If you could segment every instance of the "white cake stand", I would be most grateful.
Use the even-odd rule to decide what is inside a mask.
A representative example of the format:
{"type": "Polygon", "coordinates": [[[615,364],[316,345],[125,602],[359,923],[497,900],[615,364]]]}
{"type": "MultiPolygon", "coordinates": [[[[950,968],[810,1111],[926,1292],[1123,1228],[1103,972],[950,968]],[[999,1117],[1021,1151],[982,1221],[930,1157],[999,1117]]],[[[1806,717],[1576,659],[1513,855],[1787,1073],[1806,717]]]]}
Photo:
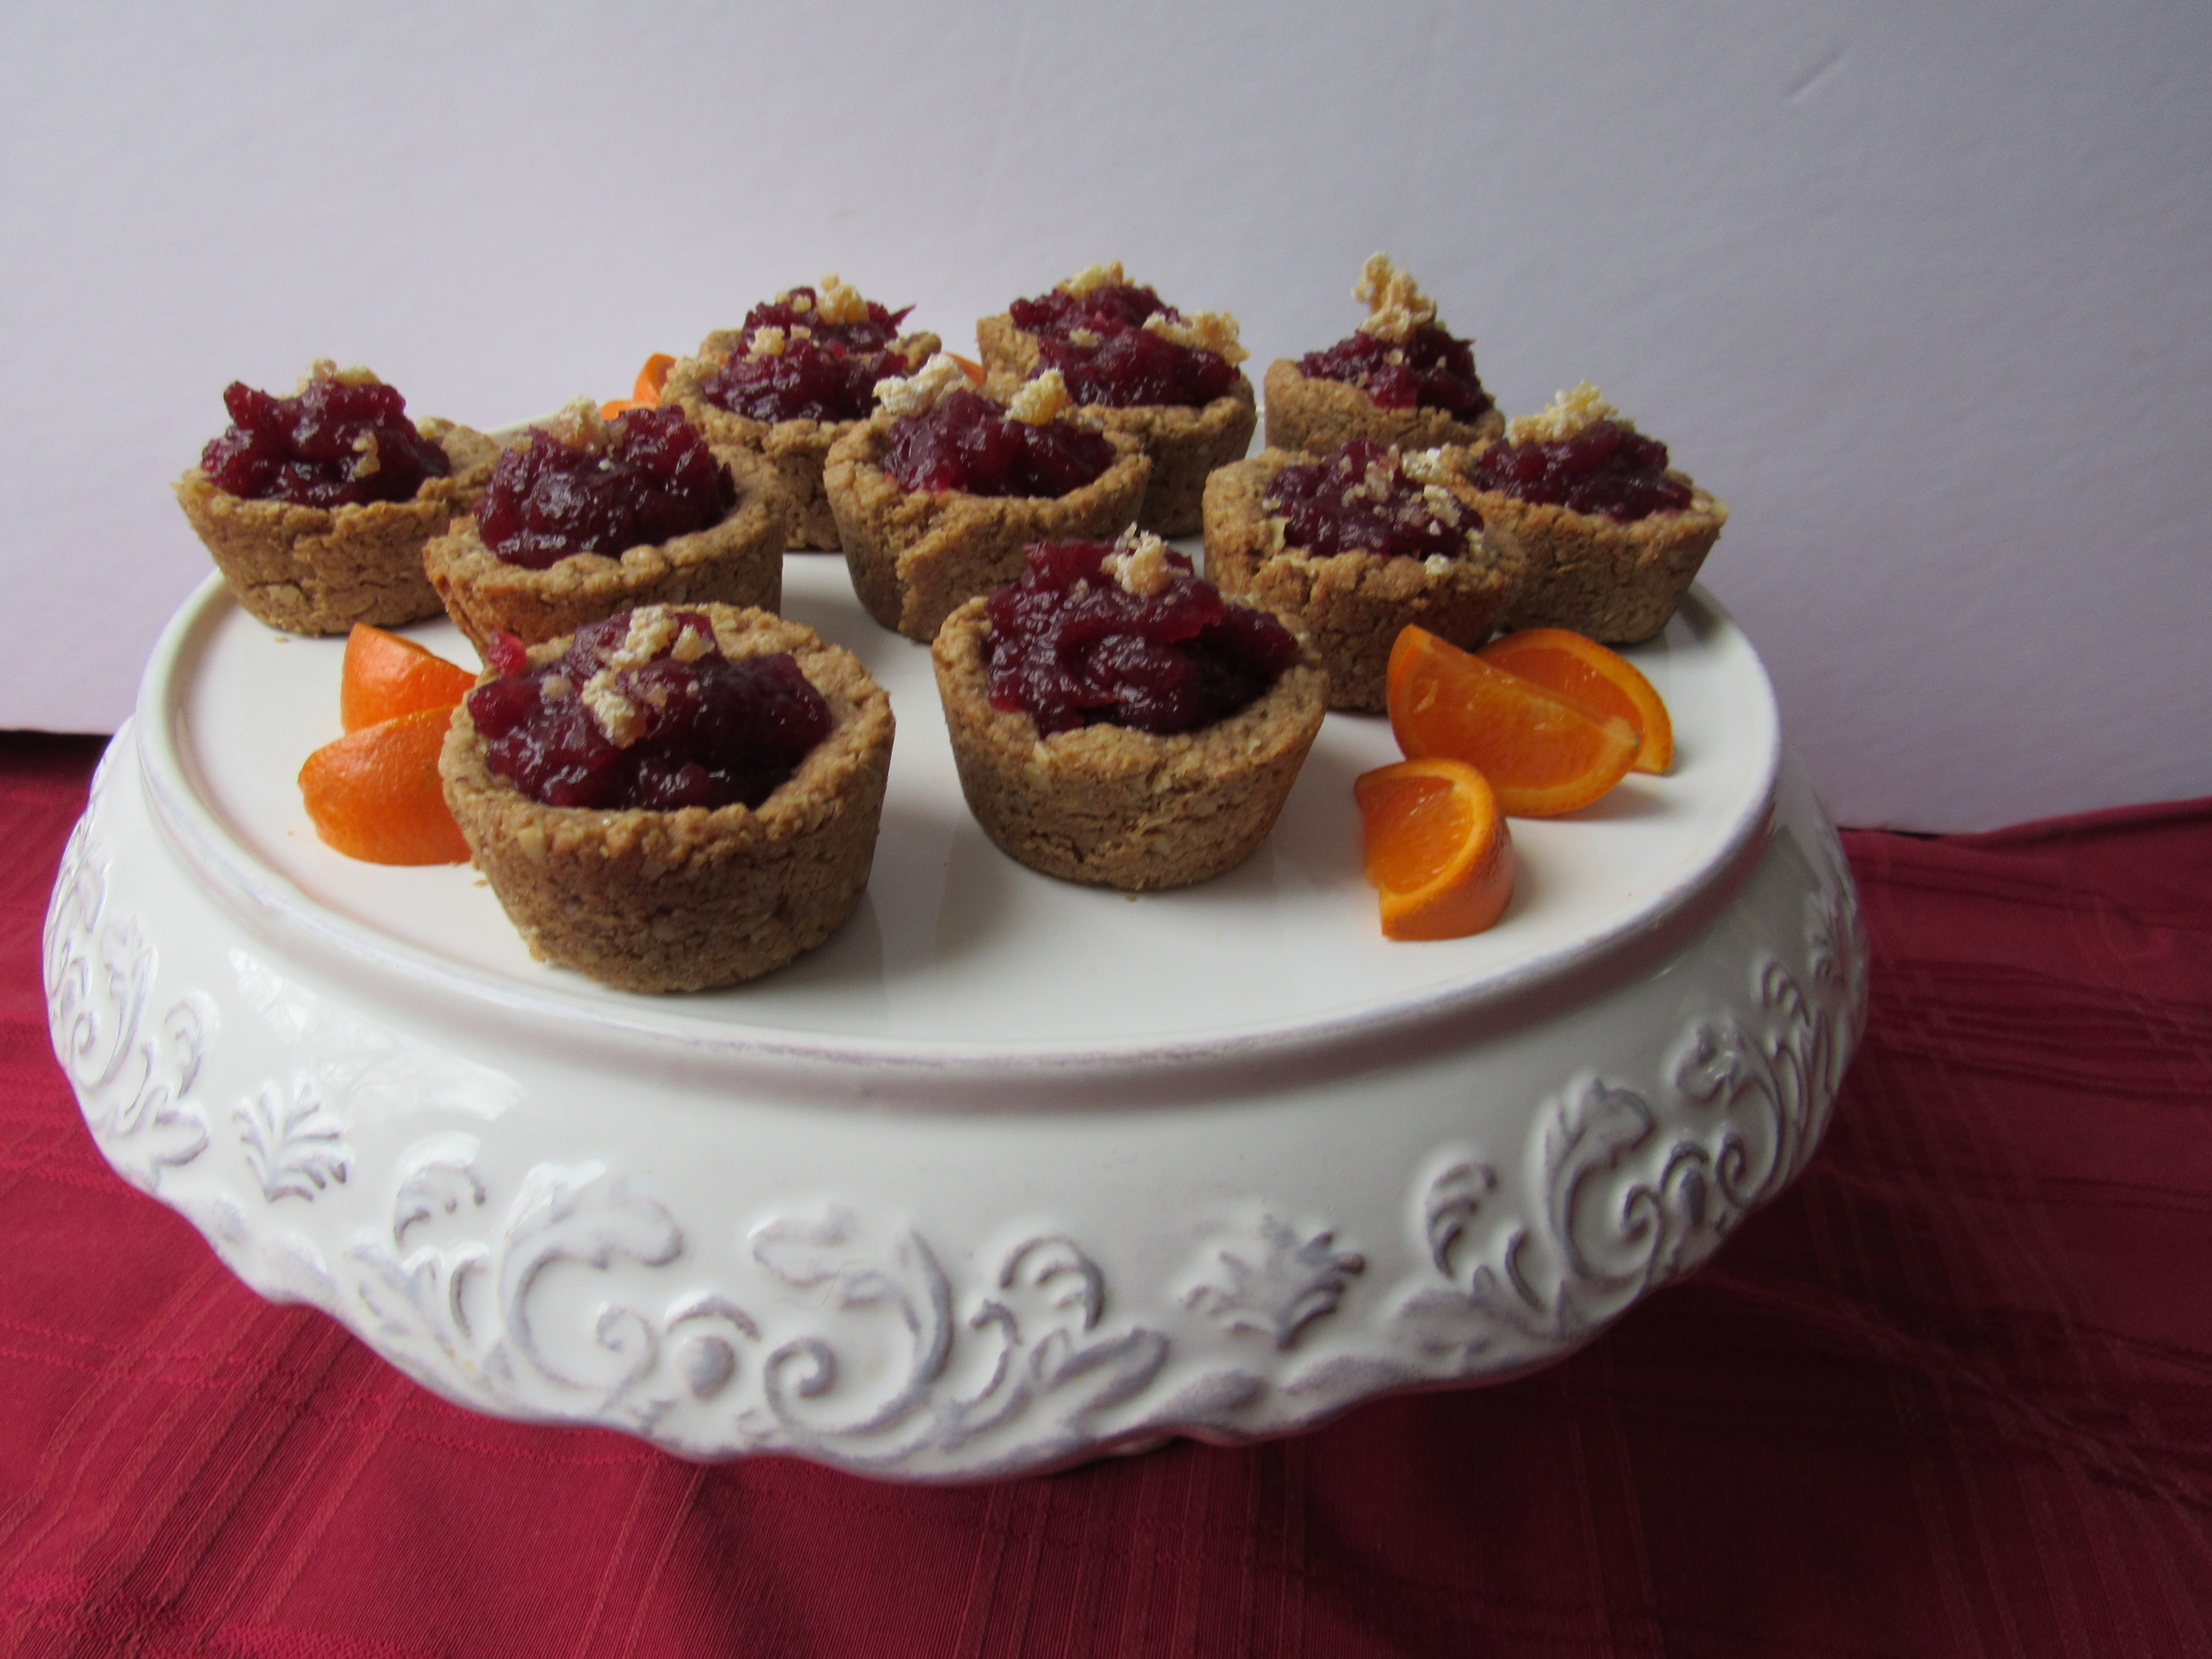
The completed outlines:
{"type": "MultiPolygon", "coordinates": [[[[968,1479],[1033,1470],[1182,1433],[1228,1443],[1296,1431],[1384,1391],[1503,1379],[1568,1353],[1656,1286],[1692,1268],[1799,1170],[1820,1139],[1863,1017],[1865,956],[1850,877],[1826,815],[1783,748],[1771,690],[1752,648],[1717,605],[1694,593],[1662,638],[1632,653],[1674,713],[1679,761],[1569,820],[1514,823],[1521,881],[1502,924],[1477,939],[1419,945],[1383,941],[1360,866],[1353,776],[1397,755],[1382,720],[1332,714],[1270,842],[1245,867],[1194,890],[1138,897],[1061,884],[1012,864],[986,841],[961,802],[925,652],[865,618],[834,556],[787,560],[787,611],[857,652],[891,693],[900,725],[874,877],[861,909],[823,949],[751,987],[659,1000],[622,994],[532,962],[471,869],[388,869],[347,861],[314,837],[295,781],[305,756],[337,734],[341,642],[282,637],[245,616],[211,579],[167,630],[69,848],[51,905],[44,958],[55,1043],[98,1143],[118,1172],[186,1216],[256,1291],[319,1306],[408,1374],[463,1406],[517,1419],[612,1426],[695,1459],[777,1452],[899,1480],[968,1479]]],[[[442,624],[417,636],[465,664],[469,648],[442,624]]]]}

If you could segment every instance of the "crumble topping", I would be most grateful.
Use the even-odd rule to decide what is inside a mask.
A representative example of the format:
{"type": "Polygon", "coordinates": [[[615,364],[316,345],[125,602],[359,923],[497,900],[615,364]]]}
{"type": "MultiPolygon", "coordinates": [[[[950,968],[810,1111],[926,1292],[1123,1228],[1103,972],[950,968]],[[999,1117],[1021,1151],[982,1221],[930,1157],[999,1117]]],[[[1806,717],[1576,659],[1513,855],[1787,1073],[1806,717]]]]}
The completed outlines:
{"type": "Polygon", "coordinates": [[[379,441],[374,432],[364,430],[356,435],[351,447],[361,458],[351,468],[351,476],[357,480],[369,477],[378,471],[381,465],[379,441]]]}
{"type": "Polygon", "coordinates": [[[817,314],[823,324],[836,325],[865,322],[870,319],[867,301],[857,289],[842,282],[835,272],[824,276],[817,289],[815,304],[817,314]]]}
{"type": "MultiPolygon", "coordinates": [[[[785,330],[777,325],[765,325],[755,331],[748,345],[747,356],[757,358],[781,356],[787,350],[787,340],[785,330]]],[[[792,333],[799,334],[804,331],[795,328],[792,333]]]]}
{"type": "Polygon", "coordinates": [[[1358,331],[1380,339],[1402,343],[1416,329],[1436,322],[1437,306],[1422,294],[1409,273],[1394,264],[1387,254],[1379,252],[1370,256],[1364,264],[1352,296],[1370,307],[1370,315],[1359,326],[1358,331]]]}
{"type": "Polygon", "coordinates": [[[1441,486],[1455,477],[1452,470],[1445,462],[1442,447],[1420,450],[1410,450],[1401,453],[1399,459],[1400,468],[1406,476],[1425,484],[1441,486]]]}
{"type": "Polygon", "coordinates": [[[605,455],[616,447],[614,425],[602,418],[599,405],[587,398],[580,398],[565,407],[542,428],[556,440],[572,447],[592,451],[605,455]]]}
{"type": "Polygon", "coordinates": [[[1240,344],[1238,323],[1233,315],[1224,312],[1201,312],[1175,319],[1165,313],[1154,313],[1141,326],[1176,345],[1212,351],[1233,366],[1247,359],[1250,354],[1240,344]]]}
{"type": "Polygon", "coordinates": [[[1133,528],[1124,531],[1115,544],[1115,550],[1101,562],[1101,571],[1112,577],[1126,593],[1142,598],[1154,597],[1167,589],[1176,572],[1167,562],[1168,546],[1158,535],[1133,528]]]}
{"type": "Polygon", "coordinates": [[[1093,330],[1080,327],[1071,330],[1066,337],[1071,343],[1084,349],[1097,349],[1102,343],[1102,337],[1093,330]]]}
{"type": "Polygon", "coordinates": [[[890,377],[875,382],[874,392],[879,408],[896,417],[917,416],[927,411],[952,392],[970,386],[966,373],[952,356],[940,351],[931,357],[915,374],[904,377],[890,377]]]}
{"type": "Polygon", "coordinates": [[[541,700],[547,702],[556,702],[564,700],[574,693],[574,684],[566,676],[557,673],[549,673],[542,678],[538,683],[541,700]]]}
{"type": "Polygon", "coordinates": [[[1050,368],[1023,385],[1007,406],[1008,416],[1035,426],[1050,423],[1072,401],[1060,370],[1050,368]]]}
{"type": "Polygon", "coordinates": [[[647,715],[615,685],[615,671],[604,667],[593,674],[583,686],[580,696],[592,719],[617,748],[627,748],[644,734],[647,715]]]}
{"type": "Polygon", "coordinates": [[[1121,262],[1115,260],[1101,264],[1095,264],[1056,286],[1062,291],[1076,297],[1081,297],[1098,288],[1127,286],[1127,279],[1121,262]]]}
{"type": "Polygon", "coordinates": [[[1620,419],[1618,410],[1603,398],[1598,387],[1585,380],[1571,391],[1559,392],[1548,407],[1534,415],[1514,417],[1508,424],[1507,441],[1512,444],[1558,441],[1573,437],[1605,420],[1632,430],[1632,423],[1620,419]]]}
{"type": "Polygon", "coordinates": [[[300,380],[295,396],[304,394],[316,381],[328,381],[353,386],[378,386],[383,384],[378,375],[367,367],[358,366],[340,369],[331,359],[319,359],[311,363],[307,374],[300,380]]]}

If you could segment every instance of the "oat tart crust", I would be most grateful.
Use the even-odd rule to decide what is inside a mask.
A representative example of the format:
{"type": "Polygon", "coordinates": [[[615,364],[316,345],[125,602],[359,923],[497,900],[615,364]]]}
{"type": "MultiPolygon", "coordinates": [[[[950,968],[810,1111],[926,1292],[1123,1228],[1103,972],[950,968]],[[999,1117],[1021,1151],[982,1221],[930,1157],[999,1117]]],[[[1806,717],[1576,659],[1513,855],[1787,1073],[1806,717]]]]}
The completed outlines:
{"type": "Polygon", "coordinates": [[[738,501],[720,522],[705,531],[628,550],[617,557],[588,553],[570,555],[538,571],[503,562],[483,544],[473,516],[463,516],[423,549],[422,562],[448,616],[483,653],[495,630],[505,629],[531,645],[568,635],[586,623],[653,603],[696,605],[713,601],[775,611],[781,603],[781,561],[789,521],[789,500],[769,464],[751,452],[716,447],[714,458],[730,467],[738,489],[738,501]]]}
{"type": "MultiPolygon", "coordinates": [[[[761,806],[603,811],[541,805],[490,773],[465,702],[457,711],[440,761],[446,797],[483,872],[533,955],[627,991],[676,992],[729,985],[768,973],[824,941],[858,905],[870,874],[895,731],[889,696],[848,652],[823,641],[811,629],[761,611],[702,605],[723,653],[732,658],[788,651],[830,707],[832,731],[761,806]]],[[[569,643],[562,638],[532,650],[533,665],[556,659],[569,643]]]]}
{"type": "Polygon", "coordinates": [[[411,500],[322,508],[234,496],[221,489],[195,465],[173,486],[182,508],[243,609],[272,628],[304,635],[343,634],[356,623],[392,628],[438,615],[443,607],[424,570],[423,548],[456,518],[467,516],[489,481],[500,451],[495,440],[470,428],[432,417],[416,422],[417,430],[444,450],[453,467],[449,476],[425,479],[411,500]]]}
{"type": "Polygon", "coordinates": [[[1459,421],[1445,410],[1430,408],[1387,409],[1376,404],[1365,390],[1351,383],[1305,375],[1296,361],[1283,358],[1271,363],[1264,379],[1267,447],[1316,453],[1329,453],[1350,438],[1363,437],[1403,449],[1422,449],[1446,446],[1474,446],[1502,436],[1505,428],[1504,416],[1494,405],[1471,422],[1459,421]]]}
{"type": "MultiPolygon", "coordinates": [[[[1691,506],[1680,512],[1656,514],[1626,524],[1553,504],[1532,504],[1495,491],[1478,490],[1468,497],[1482,517],[1486,538],[1520,562],[1521,591],[1510,606],[1504,626],[1516,629],[1540,627],[1566,628],[1609,645],[1641,643],[1663,630],[1727,522],[1727,506],[1693,484],[1691,506]]],[[[1686,474],[1669,475],[1689,485],[1686,474]]]]}
{"type": "MultiPolygon", "coordinates": [[[[1499,626],[1519,586],[1517,556],[1500,550],[1484,538],[1463,556],[1432,562],[1352,550],[1322,556],[1285,544],[1284,520],[1270,514],[1263,501],[1275,477],[1286,465],[1309,463],[1310,456],[1270,448],[1256,457],[1218,470],[1208,481],[1204,499],[1206,574],[1224,595],[1237,596],[1296,622],[1304,629],[1328,673],[1331,708],[1374,713],[1386,707],[1388,658],[1400,629],[1413,623],[1469,651],[1484,643],[1499,626]]],[[[1445,468],[1452,471],[1455,451],[1445,450],[1445,468]]],[[[1472,490],[1454,492],[1472,501],[1472,490]]]]}
{"type": "MultiPolygon", "coordinates": [[[[661,399],[678,404],[711,445],[748,449],[764,457],[775,468],[793,507],[789,545],[794,550],[836,551],[840,546],[835,520],[823,487],[823,465],[834,441],[861,422],[805,419],[769,422],[736,414],[705,399],[702,386],[742,346],[742,331],[724,329],[708,335],[693,357],[679,361],[671,368],[661,399]]],[[[892,347],[917,367],[941,348],[939,336],[925,331],[900,337],[892,347]]]]}
{"type": "Polygon", "coordinates": [[[1174,888],[1200,882],[1231,869],[1255,853],[1273,828],[1327,712],[1327,675],[1309,646],[1266,695],[1243,711],[1197,732],[1164,737],[1101,724],[1041,738],[1027,714],[995,709],[988,702],[987,647],[991,630],[986,599],[965,603],[948,618],[933,645],[933,662],[964,796],[981,825],[1000,848],[1025,866],[1067,880],[1133,890],[1174,888]]]}
{"type": "Polygon", "coordinates": [[[921,642],[932,641],[948,614],[969,599],[991,592],[1020,577],[1023,548],[1035,542],[1058,539],[1110,539],[1134,521],[1152,469],[1136,439],[1124,432],[1103,431],[1117,452],[1115,459],[1099,477],[1062,497],[990,496],[908,490],[884,471],[881,464],[894,416],[883,412],[838,440],[824,468],[824,480],[856,594],[877,623],[921,642]]]}

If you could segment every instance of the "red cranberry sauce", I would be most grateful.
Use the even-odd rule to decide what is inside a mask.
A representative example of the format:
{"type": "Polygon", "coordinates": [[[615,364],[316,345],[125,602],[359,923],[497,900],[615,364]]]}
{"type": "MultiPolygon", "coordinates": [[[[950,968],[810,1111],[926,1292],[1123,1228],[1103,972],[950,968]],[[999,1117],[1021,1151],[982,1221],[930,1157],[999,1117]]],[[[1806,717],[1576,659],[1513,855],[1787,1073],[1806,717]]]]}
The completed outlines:
{"type": "Polygon", "coordinates": [[[1179,344],[1140,326],[1121,325],[1093,331],[1094,343],[1048,336],[1040,338],[1041,368],[1060,368],[1072,397],[1079,404],[1119,407],[1166,405],[1200,407],[1227,393],[1237,377],[1236,369],[1224,357],[1205,349],[1179,344]]]}
{"type": "Polygon", "coordinates": [[[666,612],[678,632],[696,630],[708,647],[687,662],[671,653],[611,669],[610,659],[629,659],[629,612],[584,626],[558,662],[533,670],[519,640],[499,635],[489,654],[500,676],[469,693],[469,713],[484,742],[488,769],[543,805],[603,810],[758,805],[785,781],[834,724],[827,704],[787,653],[730,660],[714,647],[712,623],[700,612],[666,612]],[[593,710],[593,702],[629,713],[617,722],[629,741],[619,744],[593,710]]]}
{"type": "Polygon", "coordinates": [[[1101,722],[1163,735],[1197,729],[1234,714],[1261,697],[1298,657],[1296,638],[1267,613],[1225,602],[1213,586],[1191,574],[1188,559],[1166,554],[1171,575],[1163,591],[1146,598],[1128,592],[1102,566],[1115,547],[1094,542],[1038,543],[1024,550],[1028,567],[1020,580],[990,598],[988,698],[994,708],[1028,713],[1042,736],[1101,722]]]}
{"type": "Polygon", "coordinates": [[[1173,312],[1151,288],[1125,284],[1101,284],[1079,295],[1056,288],[1035,298],[1015,300],[1010,307],[1010,318],[1018,330],[1043,337],[1063,337],[1074,329],[1084,328],[1100,332],[1139,327],[1152,315],[1173,312]]]}
{"type": "Polygon", "coordinates": [[[815,341],[841,344],[850,355],[865,356],[885,351],[897,337],[897,329],[912,309],[911,306],[894,312],[873,301],[866,301],[866,318],[836,323],[822,321],[817,306],[818,292],[811,286],[793,288],[778,300],[755,306],[745,317],[741,332],[744,342],[749,344],[757,329],[770,325],[788,331],[796,327],[806,327],[815,341]],[[804,296],[804,308],[796,303],[804,296]]]}
{"type": "Polygon", "coordinates": [[[874,385],[882,378],[906,375],[913,366],[898,351],[854,352],[836,340],[789,340],[780,355],[756,357],[739,350],[701,386],[704,400],[737,415],[768,422],[806,419],[834,422],[866,419],[876,408],[874,385]]]}
{"type": "Polygon", "coordinates": [[[1002,407],[968,389],[953,391],[921,415],[900,417],[890,428],[884,464],[885,471],[908,491],[959,491],[976,495],[1060,497],[1095,480],[1114,463],[1116,451],[1103,434],[1059,419],[1039,425],[1007,416],[1002,407]]]}
{"type": "Polygon", "coordinates": [[[616,419],[611,448],[568,444],[544,428],[533,429],[528,445],[503,452],[476,514],[485,544],[504,562],[542,570],[573,553],[596,553],[614,556],[635,546],[652,544],[712,526],[726,515],[737,501],[734,481],[681,412],[674,406],[628,411],[616,419]]]}
{"type": "Polygon", "coordinates": [[[1658,513],[1680,512],[1690,506],[1693,495],[1688,484],[1667,475],[1668,446],[1611,421],[1599,421],[1571,437],[1551,441],[1492,445],[1476,458],[1468,474],[1475,485],[1534,503],[1560,505],[1577,512],[1629,523],[1658,513]]]}
{"type": "Polygon", "coordinates": [[[1480,528],[1479,516],[1455,499],[1435,500],[1419,481],[1406,475],[1395,452],[1370,440],[1352,439],[1318,462],[1285,466],[1277,475],[1262,502],[1269,513],[1285,518],[1286,544],[1322,557],[1357,550],[1387,556],[1461,556],[1468,550],[1468,532],[1480,528]]]}
{"type": "Polygon", "coordinates": [[[1378,406],[1389,409],[1435,408],[1469,421],[1494,406],[1476,375],[1470,343],[1456,338],[1441,327],[1430,323],[1414,329],[1402,343],[1358,331],[1321,352],[1307,354],[1298,364],[1305,376],[1350,383],[1364,389],[1378,406]]]}
{"type": "Polygon", "coordinates": [[[361,384],[318,373],[296,397],[279,397],[233,381],[223,395],[233,423],[204,448],[200,466],[216,487],[234,496],[325,508],[353,504],[410,500],[426,477],[449,476],[452,464],[443,449],[422,435],[404,414],[404,399],[396,389],[374,381],[361,384]]]}

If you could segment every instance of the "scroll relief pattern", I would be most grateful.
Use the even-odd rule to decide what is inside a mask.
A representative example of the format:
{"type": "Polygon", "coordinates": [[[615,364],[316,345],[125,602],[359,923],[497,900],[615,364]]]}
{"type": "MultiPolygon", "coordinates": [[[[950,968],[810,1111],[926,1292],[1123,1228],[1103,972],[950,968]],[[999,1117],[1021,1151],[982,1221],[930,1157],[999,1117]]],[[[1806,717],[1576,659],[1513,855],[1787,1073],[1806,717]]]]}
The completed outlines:
{"type": "Polygon", "coordinates": [[[43,967],[53,1047],[103,1152],[120,1174],[149,1193],[159,1192],[164,1171],[192,1163],[210,1143],[206,1109],[192,1092],[219,1024],[213,1002],[195,992],[161,1005],[155,995],[159,957],[136,918],[112,914],[109,889],[110,859],[86,816],[75,829],[64,853],[43,932],[43,967]]]}
{"type": "Polygon", "coordinates": [[[1416,1188],[1413,1204],[1435,1278],[1401,1302],[1396,1314],[1423,1352],[1465,1376],[1514,1369],[1581,1343],[1654,1287],[1699,1267],[1749,1212],[1775,1195],[1797,1174],[1820,1139],[1866,1015],[1865,951],[1856,903],[1839,844],[1831,831],[1820,848],[1824,879],[1806,901],[1806,977],[1769,954],[1753,961],[1749,1011],[1700,1020],[1677,1049],[1664,1086],[1647,1092],[1592,1076],[1571,1085],[1541,1107],[1526,1170],[1535,1212],[1492,1215],[1498,1172],[1466,1148],[1446,1149],[1416,1188]]]}
{"type": "Polygon", "coordinates": [[[745,1238],[750,1260],[769,1282],[743,1298],[723,1289],[660,1301],[629,1289],[650,1278],[617,1268],[666,1267],[687,1255],[686,1234],[665,1206],[598,1164],[534,1169],[488,1239],[434,1240],[457,1217],[461,1232],[490,1200],[467,1137],[459,1137],[404,1175],[388,1237],[362,1238],[350,1254],[356,1285],[383,1351],[450,1389],[459,1376],[487,1404],[517,1414],[624,1426],[684,1451],[791,1451],[855,1468],[893,1469],[959,1454],[1002,1435],[970,1468],[1029,1466],[1080,1450],[1094,1438],[1086,1419],[1142,1392],[1164,1363],[1167,1339],[1142,1327],[1105,1328],[1103,1279],[1093,1261],[1070,1239],[1042,1233],[1012,1246],[987,1290],[963,1297],[918,1232],[876,1230],[849,1209],[779,1217],[756,1226],[745,1238]],[[602,1275],[592,1295],[576,1295],[577,1268],[602,1275]]]}

